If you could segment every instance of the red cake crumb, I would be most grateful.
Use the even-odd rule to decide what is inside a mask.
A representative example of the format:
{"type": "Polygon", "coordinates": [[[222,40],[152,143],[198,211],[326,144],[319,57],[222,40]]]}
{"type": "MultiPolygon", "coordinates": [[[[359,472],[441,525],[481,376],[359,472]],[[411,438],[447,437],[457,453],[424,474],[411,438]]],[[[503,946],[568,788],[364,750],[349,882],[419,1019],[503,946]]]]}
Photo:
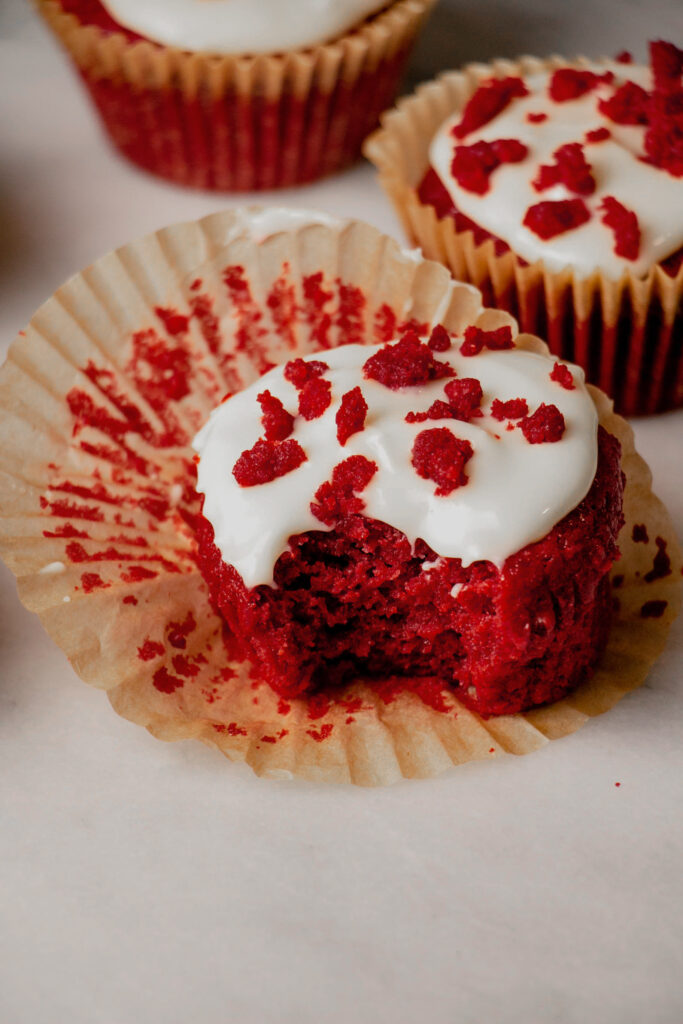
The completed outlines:
{"type": "Polygon", "coordinates": [[[363,430],[368,410],[367,404],[359,386],[344,394],[335,418],[337,429],[337,437],[339,444],[343,447],[350,436],[363,430]]]}
{"type": "Polygon", "coordinates": [[[377,464],[361,455],[353,455],[334,467],[331,482],[326,482],[319,487],[310,506],[312,514],[326,525],[332,526],[345,516],[362,512],[365,506],[363,500],[357,497],[357,493],[365,489],[377,470],[377,464]]]}
{"type": "Polygon", "coordinates": [[[294,418],[284,407],[281,401],[272,395],[270,391],[266,390],[257,396],[263,414],[261,420],[264,430],[266,441],[283,441],[291,435],[294,425],[294,418]]]}
{"type": "Polygon", "coordinates": [[[490,79],[482,83],[468,101],[463,111],[462,119],[452,130],[453,137],[461,139],[489,122],[506,107],[515,98],[528,95],[528,89],[521,78],[511,76],[500,79],[490,79]]]}
{"type": "Polygon", "coordinates": [[[625,125],[647,125],[648,115],[649,95],[645,89],[633,82],[627,81],[616,89],[610,97],[599,100],[598,105],[599,111],[615,123],[625,125]]]}
{"type": "Polygon", "coordinates": [[[667,542],[661,536],[655,537],[655,543],[657,547],[657,552],[654,557],[652,569],[645,574],[644,578],[645,582],[650,583],[665,578],[671,574],[672,570],[670,557],[667,552],[667,542]]]}
{"type": "Polygon", "coordinates": [[[548,119],[548,115],[543,112],[528,112],[526,116],[527,122],[532,123],[542,123],[548,119]]]}
{"type": "Polygon", "coordinates": [[[549,375],[551,380],[555,381],[567,390],[574,390],[575,386],[573,377],[568,367],[563,363],[555,362],[552,370],[549,375]]]}
{"type": "Polygon", "coordinates": [[[412,330],[406,332],[398,343],[385,345],[364,363],[363,372],[366,378],[375,380],[391,390],[398,390],[404,387],[425,384],[431,381],[454,375],[454,370],[449,364],[436,360],[428,345],[421,342],[417,334],[412,330]]]}
{"type": "Polygon", "coordinates": [[[610,82],[614,77],[612,73],[599,74],[586,70],[570,68],[561,68],[554,71],[549,84],[549,96],[557,103],[573,100],[596,88],[602,82],[610,82]]]}
{"type": "Polygon", "coordinates": [[[270,482],[293,471],[308,459],[297,440],[289,439],[279,443],[259,439],[251,449],[243,451],[234,466],[232,472],[239,485],[245,487],[260,485],[270,482]]]}
{"type": "Polygon", "coordinates": [[[633,57],[631,53],[626,50],[621,50],[615,57],[615,61],[620,63],[627,64],[631,64],[633,61],[633,57]]]}
{"type": "Polygon", "coordinates": [[[641,606],[640,615],[643,618],[658,618],[662,617],[668,605],[667,600],[651,600],[646,602],[641,606]]]}
{"type": "Polygon", "coordinates": [[[165,650],[164,646],[160,643],[147,638],[137,650],[137,655],[140,660],[145,661],[152,660],[163,655],[165,650]]]}
{"type": "Polygon", "coordinates": [[[487,331],[470,324],[466,329],[463,341],[460,348],[460,354],[464,356],[476,356],[485,348],[492,350],[501,350],[513,348],[514,344],[511,327],[506,325],[496,329],[487,331]]]}
{"type": "Polygon", "coordinates": [[[645,524],[634,524],[632,531],[632,539],[634,543],[649,543],[649,538],[647,528],[645,524]]]}
{"type": "Polygon", "coordinates": [[[603,213],[601,220],[614,234],[615,241],[614,250],[617,256],[633,261],[638,258],[640,246],[640,228],[636,214],[628,209],[612,196],[606,196],[601,204],[600,209],[603,213]]]}
{"type": "Polygon", "coordinates": [[[526,439],[530,444],[549,443],[560,442],[565,430],[565,423],[563,415],[555,405],[542,403],[533,414],[524,418],[519,424],[526,439]]]}
{"type": "Polygon", "coordinates": [[[527,416],[528,412],[528,405],[525,399],[521,398],[514,398],[504,402],[497,399],[492,400],[491,413],[494,419],[501,421],[505,419],[511,420],[520,419],[527,416]]]}
{"type": "Polygon", "coordinates": [[[428,341],[428,345],[431,350],[437,352],[442,352],[447,351],[451,348],[452,344],[451,338],[448,332],[443,325],[436,324],[431,332],[428,341]]]}
{"type": "Polygon", "coordinates": [[[623,485],[617,440],[598,428],[598,466],[594,482],[584,500],[541,539],[509,557],[500,569],[490,562],[476,562],[464,568],[458,559],[443,558],[427,573],[422,565],[434,562],[437,554],[420,540],[414,545],[397,529],[359,514],[348,515],[331,530],[314,530],[293,537],[274,567],[274,586],[246,587],[235,568],[223,562],[209,523],[200,516],[198,524],[198,562],[216,606],[221,610],[241,651],[257,667],[259,675],[286,701],[300,694],[329,696],[334,686],[362,677],[378,688],[378,694],[403,690],[447,691],[481,715],[512,713],[563,697],[589,676],[606,642],[612,599],[608,573],[617,553],[616,540],[623,521],[621,502],[623,485]],[[458,585],[458,598],[450,592],[458,585]]]}
{"type": "Polygon", "coordinates": [[[308,421],[321,417],[331,403],[331,385],[329,381],[319,377],[313,377],[306,382],[300,390],[298,408],[301,415],[308,421]]]}
{"type": "Polygon", "coordinates": [[[177,689],[182,688],[184,684],[183,680],[169,673],[165,666],[161,666],[154,674],[152,681],[155,688],[162,693],[167,694],[171,694],[177,689]]]}
{"type": "Polygon", "coordinates": [[[104,581],[99,574],[90,572],[88,572],[81,575],[81,584],[84,592],[87,594],[91,593],[94,589],[107,589],[112,585],[104,581]]]}
{"type": "Polygon", "coordinates": [[[588,144],[596,144],[608,140],[611,136],[611,132],[605,127],[602,127],[586,132],[585,137],[585,142],[588,144]]]}
{"type": "Polygon", "coordinates": [[[473,448],[469,441],[455,437],[448,428],[433,428],[418,433],[413,446],[411,456],[411,463],[420,477],[433,481],[438,484],[435,494],[439,496],[447,496],[455,489],[467,484],[468,478],[464,471],[464,467],[473,454],[473,448]]]}
{"type": "Polygon", "coordinates": [[[126,595],[123,599],[123,604],[130,605],[137,605],[139,600],[132,595],[126,595]]]}
{"type": "Polygon", "coordinates": [[[536,178],[532,182],[533,187],[538,191],[543,191],[558,184],[563,184],[569,190],[581,195],[589,195],[595,191],[596,184],[591,172],[592,168],[586,160],[582,145],[578,143],[568,143],[555,150],[553,154],[556,163],[549,165],[540,165],[536,178]]]}
{"type": "Polygon", "coordinates": [[[548,240],[558,235],[577,228],[590,219],[590,213],[582,199],[572,199],[568,200],[544,201],[530,206],[526,212],[523,222],[526,227],[544,240],[548,240]]]}
{"type": "Polygon", "coordinates": [[[501,139],[490,142],[481,140],[471,145],[456,145],[451,165],[451,173],[460,186],[466,190],[481,195],[486,194],[490,188],[490,176],[501,165],[507,163],[518,163],[525,159],[528,154],[528,148],[516,139],[501,139]]]}
{"type": "Polygon", "coordinates": [[[321,376],[329,369],[329,365],[322,361],[318,360],[305,360],[302,358],[297,358],[286,363],[284,369],[284,376],[286,380],[294,385],[300,391],[308,381],[321,376]]]}
{"type": "Polygon", "coordinates": [[[479,411],[483,395],[480,381],[474,378],[461,378],[448,382],[444,389],[450,407],[455,418],[464,421],[468,421],[476,415],[482,415],[479,411]]]}

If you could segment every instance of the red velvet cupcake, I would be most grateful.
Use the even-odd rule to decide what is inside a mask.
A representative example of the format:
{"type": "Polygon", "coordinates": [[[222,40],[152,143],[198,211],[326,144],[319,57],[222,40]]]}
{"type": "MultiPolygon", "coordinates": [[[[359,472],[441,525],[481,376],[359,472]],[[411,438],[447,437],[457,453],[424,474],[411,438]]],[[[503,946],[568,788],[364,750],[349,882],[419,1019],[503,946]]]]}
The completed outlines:
{"type": "Polygon", "coordinates": [[[499,61],[488,67],[474,65],[423,87],[385,119],[384,126],[366,146],[412,237],[428,255],[448,264],[455,276],[480,286],[487,302],[516,315],[522,328],[546,338],[552,351],[583,366],[589,379],[614,397],[618,410],[627,414],[655,412],[683,403],[683,50],[669,43],[651,43],[651,68],[634,65],[625,53],[614,61],[499,61]]]}
{"type": "Polygon", "coordinates": [[[204,514],[198,529],[199,564],[214,601],[257,674],[285,699],[309,695],[358,677],[386,681],[398,677],[417,687],[427,678],[447,684],[461,703],[484,715],[511,714],[564,697],[589,676],[607,641],[612,601],[608,577],[623,520],[620,443],[600,426],[580,369],[514,348],[509,326],[490,331],[469,328],[459,340],[437,327],[427,339],[410,330],[398,341],[371,348],[354,344],[275,368],[250,387],[220,405],[198,438],[198,489],[204,493],[204,514]]]}
{"type": "Polygon", "coordinates": [[[207,189],[238,191],[283,187],[310,181],[337,170],[357,158],[363,139],[393,98],[416,35],[434,0],[332,0],[325,6],[282,0],[211,0],[173,0],[167,4],[146,0],[38,0],[41,12],[72,58],[112,141],[119,151],[143,169],[180,184],[207,189]]]}

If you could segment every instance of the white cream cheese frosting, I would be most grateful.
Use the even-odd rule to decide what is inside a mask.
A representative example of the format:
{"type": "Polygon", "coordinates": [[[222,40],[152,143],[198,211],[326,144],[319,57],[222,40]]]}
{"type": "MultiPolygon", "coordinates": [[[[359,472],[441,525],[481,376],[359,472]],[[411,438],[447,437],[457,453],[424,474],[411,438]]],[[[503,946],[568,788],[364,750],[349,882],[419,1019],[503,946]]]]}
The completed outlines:
{"type": "Polygon", "coordinates": [[[461,119],[460,113],[442,124],[430,146],[430,162],[458,208],[466,216],[508,244],[512,250],[531,264],[540,259],[554,272],[570,266],[579,277],[586,277],[596,270],[615,280],[627,269],[640,276],[683,245],[683,180],[642,160],[645,126],[616,124],[599,111],[598,102],[612,95],[615,87],[629,80],[649,90],[653,82],[649,67],[607,62],[580,66],[600,74],[610,70],[616,76],[611,84],[602,83],[576,99],[560,102],[551,100],[548,89],[551,73],[541,72],[523,77],[529,95],[513,99],[504,110],[480,128],[457,140],[450,132],[461,119]],[[522,223],[528,207],[543,201],[577,198],[562,183],[540,192],[531,186],[540,166],[553,164],[553,152],[566,143],[581,142],[596,183],[595,193],[582,197],[592,216],[588,222],[545,241],[522,223]],[[460,186],[450,171],[455,145],[514,138],[528,146],[528,156],[519,163],[502,164],[491,175],[489,192],[480,196],[460,186]],[[636,214],[642,232],[638,258],[634,261],[616,255],[614,233],[601,221],[600,205],[610,195],[636,214]],[[607,127],[612,137],[604,141],[585,144],[585,133],[607,127]],[[535,123],[527,120],[527,114],[546,114],[548,119],[535,123]]]}
{"type": "Polygon", "coordinates": [[[324,378],[331,382],[331,403],[321,417],[308,421],[297,414],[298,392],[278,366],[216,408],[193,442],[198,455],[198,491],[204,495],[204,513],[214,528],[216,543],[225,562],[234,566],[249,587],[273,583],[273,567],[288,545],[288,538],[306,531],[328,529],[309,508],[319,487],[331,478],[334,467],[352,455],[363,455],[379,468],[361,495],[365,514],[401,530],[413,544],[420,537],[440,556],[462,559],[464,566],[482,558],[501,566],[508,556],[542,537],[587,495],[597,467],[597,414],[579,367],[569,365],[575,386],[571,391],[549,378],[555,360],[525,350],[483,351],[475,357],[461,355],[457,339],[449,351],[438,353],[438,360],[450,363],[459,378],[475,377],[482,383],[482,416],[466,422],[450,419],[406,423],[406,413],[425,411],[435,400],[444,398],[445,379],[394,391],[363,375],[363,365],[381,346],[349,345],[309,356],[329,364],[324,378]],[[292,438],[300,444],[308,458],[297,469],[266,484],[245,487],[238,484],[231,470],[242,453],[264,435],[257,395],[267,389],[295,416],[292,438]],[[473,446],[473,454],[465,467],[468,482],[444,497],[437,496],[434,481],[420,478],[410,460],[416,436],[425,429],[444,427],[473,446]],[[491,402],[525,398],[531,414],[541,403],[554,404],[564,416],[566,430],[560,442],[530,444],[519,428],[511,429],[491,415],[491,402]],[[368,407],[365,428],[339,445],[335,418],[344,394],[359,386],[368,407]]]}
{"type": "Polygon", "coordinates": [[[156,42],[188,51],[201,51],[225,54],[247,54],[270,53],[306,48],[333,40],[388,5],[389,0],[102,0],[104,7],[119,24],[156,42]]]}

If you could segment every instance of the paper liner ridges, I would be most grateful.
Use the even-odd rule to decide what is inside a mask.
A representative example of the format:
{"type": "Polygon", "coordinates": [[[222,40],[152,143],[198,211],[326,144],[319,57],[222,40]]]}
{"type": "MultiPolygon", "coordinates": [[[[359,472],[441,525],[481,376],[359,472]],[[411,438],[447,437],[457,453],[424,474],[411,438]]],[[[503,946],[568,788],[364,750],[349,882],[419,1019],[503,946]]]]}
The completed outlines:
{"type": "MultiPolygon", "coordinates": [[[[596,391],[601,421],[622,440],[627,484],[623,557],[614,570],[624,579],[616,593],[621,606],[606,655],[593,681],[559,704],[529,713],[484,721],[454,702],[448,713],[435,711],[410,694],[387,703],[360,680],[327,706],[307,701],[281,702],[236,660],[193,561],[191,437],[223,393],[251,380],[265,359],[275,362],[355,336],[368,342],[389,338],[399,322],[441,323],[458,332],[472,321],[490,327],[512,320],[506,313],[483,309],[476,289],[453,282],[444,267],[402,252],[393,241],[360,222],[310,223],[257,241],[252,230],[256,210],[220,213],[194,224],[177,225],[117,250],[67,282],[36,314],[0,372],[0,554],[17,576],[21,599],[34,611],[86,681],[107,690],[115,710],[163,739],[198,738],[263,775],[376,785],[404,777],[429,777],[452,765],[505,752],[525,753],[572,731],[640,684],[661,648],[679,604],[681,556],[667,514],[650,489],[649,471],[634,451],[631,431],[596,391]],[[649,582],[659,538],[664,539],[673,572],[649,582]],[[633,523],[646,525],[648,543],[631,540],[633,523]],[[162,373],[147,361],[151,345],[161,356],[162,373]],[[642,617],[646,607],[659,617],[642,617]]],[[[519,337],[518,344],[543,349],[537,338],[519,337]]]]}

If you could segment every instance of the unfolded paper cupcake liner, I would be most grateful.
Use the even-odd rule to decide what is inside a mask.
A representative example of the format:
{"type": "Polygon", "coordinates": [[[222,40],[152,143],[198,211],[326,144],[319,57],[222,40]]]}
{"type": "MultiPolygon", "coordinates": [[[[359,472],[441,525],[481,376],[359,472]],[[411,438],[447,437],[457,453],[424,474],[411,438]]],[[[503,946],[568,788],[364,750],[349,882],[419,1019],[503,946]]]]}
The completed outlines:
{"type": "MultiPolygon", "coordinates": [[[[683,265],[673,277],[657,265],[642,279],[628,270],[616,281],[597,271],[587,278],[577,277],[571,269],[552,271],[541,260],[529,265],[509,251],[497,255],[493,239],[477,244],[472,230],[459,231],[450,215],[439,218],[434,207],[421,201],[417,190],[429,166],[429,146],[440,125],[463,107],[482,81],[490,77],[523,76],[568,65],[566,59],[522,57],[518,60],[498,60],[488,64],[472,64],[423,85],[382,118],[382,126],[365,141],[364,152],[379,170],[380,182],[396,208],[408,236],[430,258],[446,264],[457,279],[474,283],[482,292],[486,303],[513,313],[523,330],[544,337],[553,353],[583,366],[589,380],[613,397],[617,410],[625,415],[652,413],[683,405],[683,265]]],[[[581,56],[571,61],[572,65],[594,64],[581,56]]]]}
{"type": "Polygon", "coordinates": [[[238,191],[283,187],[310,181],[340,169],[358,157],[364,137],[375,126],[382,111],[393,101],[408,56],[422,23],[436,0],[396,0],[384,11],[330,44],[276,55],[239,56],[190,53],[144,40],[132,42],[122,33],[110,33],[84,24],[62,9],[59,0],[37,0],[40,11],[77,66],[105,128],[118,151],[143,168],[174,182],[199,188],[238,191]]]}
{"type": "MultiPolygon", "coordinates": [[[[352,340],[372,344],[391,339],[403,323],[425,328],[437,322],[460,334],[470,322],[489,329],[513,320],[504,312],[484,309],[477,289],[453,281],[443,266],[417,258],[368,225],[316,216],[250,209],[215,214],[198,222],[173,226],[111,253],[66,283],[41,307],[13,345],[0,377],[0,554],[17,577],[20,599],[33,611],[85,681],[107,691],[115,711],[165,740],[196,738],[267,777],[382,785],[404,777],[431,777],[456,764],[510,752],[523,755],[573,731],[641,684],[662,647],[680,602],[681,556],[667,512],[651,491],[649,470],[634,450],[631,430],[600,392],[592,391],[602,422],[623,444],[626,525],[620,539],[622,557],[614,569],[617,612],[607,649],[592,680],[559,703],[524,713],[485,720],[459,704],[450,691],[419,695],[359,679],[343,689],[284,702],[236,657],[226,626],[213,609],[195,562],[194,519],[198,506],[190,441],[224,393],[245,386],[270,364],[352,340]]],[[[517,345],[547,351],[538,339],[519,335],[517,345]]]]}

